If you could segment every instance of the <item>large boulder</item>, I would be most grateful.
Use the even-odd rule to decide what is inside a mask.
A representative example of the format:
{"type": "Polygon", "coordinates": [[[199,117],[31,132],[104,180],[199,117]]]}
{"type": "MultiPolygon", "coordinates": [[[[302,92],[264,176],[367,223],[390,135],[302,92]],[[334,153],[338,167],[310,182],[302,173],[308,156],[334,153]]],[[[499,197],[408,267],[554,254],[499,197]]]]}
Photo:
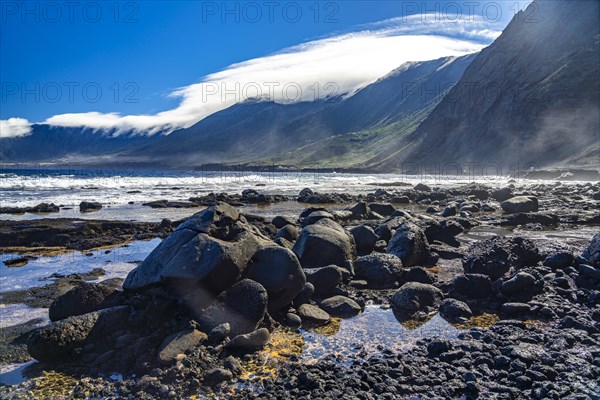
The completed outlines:
{"type": "Polygon", "coordinates": [[[429,245],[424,231],[415,224],[408,222],[403,222],[396,230],[389,242],[387,248],[388,253],[395,255],[400,259],[405,267],[419,265],[427,261],[430,256],[429,245]]]}
{"type": "Polygon", "coordinates": [[[232,337],[254,331],[262,321],[267,310],[268,296],[266,289],[258,282],[248,279],[244,279],[234,285],[219,295],[215,302],[203,310],[196,310],[195,317],[205,332],[209,332],[216,327],[228,322],[231,328],[230,334],[232,337]]]}
{"type": "Polygon", "coordinates": [[[516,196],[518,197],[513,197],[502,202],[501,205],[502,209],[507,213],[522,213],[533,212],[538,211],[539,207],[537,198],[532,196],[516,196]]]}
{"type": "Polygon", "coordinates": [[[238,278],[257,249],[270,242],[256,228],[249,224],[236,208],[224,203],[220,203],[194,215],[179,225],[175,231],[156,247],[154,251],[136,268],[129,273],[123,285],[125,290],[139,290],[164,281],[180,281],[201,283],[217,293],[232,285],[238,278]]]}
{"type": "Polygon", "coordinates": [[[51,321],[57,321],[71,316],[80,315],[117,305],[120,298],[120,293],[115,286],[103,284],[82,283],[56,299],[50,306],[49,311],[49,317],[51,321]]]}
{"type": "Polygon", "coordinates": [[[539,255],[538,250],[534,243],[530,240],[519,237],[496,237],[477,242],[470,246],[465,256],[463,257],[462,262],[465,273],[482,274],[488,275],[493,280],[498,279],[504,275],[513,267],[516,269],[526,266],[534,266],[539,260],[539,255]]]}
{"type": "Polygon", "coordinates": [[[335,264],[333,265],[343,266],[347,260],[354,260],[356,253],[354,239],[341,225],[327,218],[318,221],[313,224],[303,228],[292,249],[299,259],[301,264],[305,268],[320,267],[335,264]]]}
{"type": "Polygon", "coordinates": [[[270,311],[276,311],[281,309],[290,303],[302,290],[306,281],[305,275],[295,254],[291,251],[282,247],[269,246],[259,249],[253,256],[244,273],[244,276],[261,284],[268,291],[268,302],[270,311]]]}
{"type": "Polygon", "coordinates": [[[403,272],[403,268],[401,260],[397,256],[390,254],[378,254],[380,253],[359,257],[354,262],[354,270],[357,279],[361,279],[367,281],[369,287],[376,289],[384,289],[396,287],[395,283],[400,280],[403,272]]]}
{"type": "Polygon", "coordinates": [[[350,233],[351,233],[354,239],[356,246],[357,254],[361,256],[369,254],[373,251],[377,242],[379,238],[377,234],[369,227],[364,225],[360,225],[350,229],[350,233]]]}
{"type": "Polygon", "coordinates": [[[443,298],[443,293],[437,288],[431,285],[414,282],[410,282],[405,284],[397,291],[393,295],[390,299],[390,303],[394,310],[404,314],[411,315],[419,311],[425,310],[428,307],[435,307],[439,305],[443,298]]]}
{"type": "Polygon", "coordinates": [[[55,362],[75,355],[77,350],[82,348],[89,342],[97,339],[101,340],[111,336],[116,331],[126,328],[130,309],[126,306],[119,306],[89,313],[70,317],[52,323],[36,330],[29,336],[27,345],[29,354],[39,362],[55,362]]]}

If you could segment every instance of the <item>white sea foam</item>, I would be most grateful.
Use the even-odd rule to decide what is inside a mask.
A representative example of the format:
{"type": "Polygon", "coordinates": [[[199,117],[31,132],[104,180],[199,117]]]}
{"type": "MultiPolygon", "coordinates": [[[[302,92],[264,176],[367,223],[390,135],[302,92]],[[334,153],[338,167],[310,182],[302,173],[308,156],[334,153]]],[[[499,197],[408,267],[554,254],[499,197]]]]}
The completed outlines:
{"type": "MultiPolygon", "coordinates": [[[[35,205],[43,201],[74,207],[84,200],[98,201],[106,205],[122,205],[132,201],[137,203],[167,198],[173,200],[186,200],[190,197],[216,192],[239,193],[246,188],[255,188],[263,193],[295,195],[305,187],[324,192],[365,193],[375,190],[374,185],[402,181],[412,184],[424,181],[440,185],[466,183],[476,180],[468,176],[460,178],[440,178],[433,176],[409,176],[393,174],[368,174],[279,172],[265,173],[243,172],[146,172],[136,175],[136,172],[89,172],[83,173],[50,174],[46,173],[24,174],[5,173],[0,175],[0,206],[22,207],[35,205]]],[[[479,181],[499,183],[505,182],[508,178],[491,177],[479,181]]]]}

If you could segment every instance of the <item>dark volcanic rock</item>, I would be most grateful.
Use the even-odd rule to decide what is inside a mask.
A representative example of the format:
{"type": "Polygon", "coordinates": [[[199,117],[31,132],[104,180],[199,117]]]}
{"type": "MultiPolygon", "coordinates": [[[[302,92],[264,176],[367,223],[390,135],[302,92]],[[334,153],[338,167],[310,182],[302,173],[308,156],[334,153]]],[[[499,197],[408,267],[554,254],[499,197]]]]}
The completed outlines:
{"type": "Polygon", "coordinates": [[[508,315],[513,316],[522,315],[526,314],[530,311],[530,307],[528,304],[524,303],[504,303],[501,307],[501,312],[508,315]]]}
{"type": "Polygon", "coordinates": [[[360,313],[361,309],[360,305],[353,300],[349,298],[344,296],[337,295],[332,297],[331,297],[324,300],[320,303],[320,307],[329,314],[334,317],[347,318],[354,316],[360,313]]]}
{"type": "Polygon", "coordinates": [[[144,203],[141,205],[156,209],[167,208],[192,208],[200,206],[198,203],[187,201],[171,201],[164,199],[162,200],[158,200],[144,203]]]}
{"type": "Polygon", "coordinates": [[[299,234],[298,229],[295,225],[287,224],[279,229],[274,239],[283,238],[289,241],[289,242],[293,242],[297,239],[299,234]]]}
{"type": "Polygon", "coordinates": [[[509,199],[513,197],[513,192],[511,188],[507,187],[493,191],[492,194],[492,198],[500,202],[502,202],[509,199]]]}
{"type": "Polygon", "coordinates": [[[423,183],[420,183],[414,186],[414,190],[418,191],[431,192],[432,188],[427,185],[423,183]]]}
{"type": "Polygon", "coordinates": [[[390,254],[373,254],[357,258],[354,262],[354,268],[355,274],[358,279],[366,280],[370,288],[380,289],[393,288],[402,276],[403,268],[401,260],[397,256],[390,254]]]}
{"type": "Polygon", "coordinates": [[[469,318],[472,316],[472,312],[468,305],[465,303],[456,299],[451,298],[447,298],[442,301],[439,307],[439,311],[442,317],[451,321],[455,321],[461,318],[469,318]]]}
{"type": "Polygon", "coordinates": [[[177,230],[158,245],[152,253],[139,266],[129,273],[123,285],[126,290],[138,290],[163,281],[180,280],[202,283],[217,293],[231,285],[238,278],[252,256],[261,245],[268,243],[258,230],[246,222],[238,210],[226,204],[219,204],[197,213],[178,226],[177,230]]]}
{"type": "Polygon", "coordinates": [[[204,382],[211,386],[216,385],[220,383],[225,381],[229,381],[233,379],[233,373],[225,368],[214,368],[209,370],[204,377],[204,382]]]}
{"type": "Polygon", "coordinates": [[[103,207],[102,206],[99,202],[90,202],[84,201],[80,203],[79,208],[80,212],[90,212],[99,210],[103,207]]]}
{"type": "Polygon", "coordinates": [[[313,284],[309,282],[306,282],[302,290],[296,297],[293,301],[293,306],[297,308],[301,305],[309,302],[315,292],[315,288],[313,284]]]}
{"type": "Polygon", "coordinates": [[[371,228],[364,225],[360,225],[350,229],[350,232],[354,238],[355,243],[357,252],[359,256],[370,254],[373,250],[377,241],[379,238],[371,228]]]}
{"type": "Polygon", "coordinates": [[[54,322],[33,332],[28,341],[28,350],[31,356],[41,362],[53,362],[75,355],[75,351],[83,346],[89,341],[96,339],[101,339],[126,326],[130,309],[126,306],[120,306],[71,317],[54,322]]]}
{"type": "Polygon", "coordinates": [[[600,269],[598,269],[589,265],[581,264],[580,264],[578,268],[580,274],[588,278],[598,281],[600,281],[600,269]]]}
{"type": "Polygon", "coordinates": [[[317,268],[310,268],[304,269],[306,280],[314,286],[314,293],[321,296],[330,294],[342,281],[342,274],[340,268],[334,265],[317,268]]]}
{"type": "Polygon", "coordinates": [[[361,219],[366,218],[369,211],[370,211],[368,205],[364,202],[359,202],[347,210],[351,212],[352,218],[357,219],[361,219]]]}
{"type": "Polygon", "coordinates": [[[120,298],[120,294],[114,286],[101,283],[97,284],[87,283],[82,283],[58,298],[52,303],[49,309],[49,317],[51,321],[61,320],[71,316],[80,315],[117,305],[120,298]]]}
{"type": "Polygon", "coordinates": [[[258,350],[262,348],[269,342],[270,338],[270,334],[269,330],[265,328],[261,328],[249,333],[236,336],[227,344],[228,348],[236,349],[244,351],[253,351],[258,350]]]}
{"type": "Polygon", "coordinates": [[[138,240],[155,238],[171,231],[171,227],[161,227],[159,223],[120,221],[105,221],[59,218],[45,218],[32,220],[0,220],[0,247],[45,247],[50,246],[65,247],[69,249],[85,250],[98,247],[114,245],[124,243],[133,239],[138,240]]]}
{"type": "Polygon", "coordinates": [[[408,282],[418,282],[422,283],[431,284],[435,282],[435,274],[428,271],[422,267],[412,267],[404,272],[402,276],[402,280],[408,282]]]}
{"type": "Polygon", "coordinates": [[[438,289],[431,285],[414,282],[410,282],[403,285],[390,299],[391,306],[397,311],[408,314],[413,314],[418,311],[422,311],[428,307],[435,307],[439,305],[443,298],[443,293],[438,289]]]}
{"type": "Polygon", "coordinates": [[[507,213],[521,213],[534,212],[539,210],[538,201],[536,197],[530,196],[516,196],[518,197],[513,197],[502,202],[501,205],[502,209],[507,213]]]}
{"type": "Polygon", "coordinates": [[[277,311],[289,304],[302,290],[306,281],[305,275],[295,254],[286,248],[269,246],[258,250],[253,256],[244,273],[244,276],[258,282],[267,290],[269,298],[269,311],[277,311]]]}
{"type": "Polygon", "coordinates": [[[429,248],[429,244],[423,230],[413,223],[403,222],[396,230],[389,242],[386,250],[400,259],[405,267],[408,267],[424,263],[430,257],[429,248]]]}
{"type": "Polygon", "coordinates": [[[157,357],[159,364],[164,365],[168,365],[176,361],[179,356],[192,349],[208,338],[206,334],[195,329],[191,329],[175,333],[166,338],[159,347],[157,357]]]}
{"type": "Polygon", "coordinates": [[[374,212],[382,216],[389,216],[393,214],[396,210],[393,205],[392,205],[388,203],[370,203],[369,205],[369,209],[374,212]]]}
{"type": "Polygon", "coordinates": [[[472,299],[481,299],[486,298],[492,295],[492,283],[489,276],[480,274],[466,274],[464,275],[460,275],[453,279],[452,285],[454,292],[465,297],[472,299]]]}
{"type": "Polygon", "coordinates": [[[507,295],[511,295],[523,292],[525,291],[534,285],[536,281],[535,277],[530,274],[524,272],[520,272],[515,275],[502,283],[501,288],[502,293],[507,295]]]}
{"type": "Polygon", "coordinates": [[[277,216],[272,219],[271,223],[278,229],[280,229],[287,225],[295,225],[294,221],[292,219],[282,216],[277,216]]]}
{"type": "Polygon", "coordinates": [[[519,237],[507,238],[509,237],[494,237],[489,239],[474,243],[468,250],[462,262],[465,273],[476,273],[488,275],[491,279],[496,279],[501,277],[509,271],[511,267],[518,268],[529,265],[535,265],[539,260],[539,256],[537,248],[530,240],[519,237]]]}
{"type": "Polygon", "coordinates": [[[204,310],[199,310],[195,318],[200,324],[205,332],[209,332],[218,325],[225,323],[229,323],[231,327],[231,335],[234,336],[254,331],[258,326],[266,313],[268,298],[267,292],[263,286],[257,282],[249,279],[245,279],[240,281],[219,295],[216,301],[204,310]]]}
{"type": "Polygon", "coordinates": [[[506,225],[513,226],[531,224],[539,224],[542,226],[548,226],[557,224],[559,221],[559,217],[553,214],[549,214],[544,212],[535,212],[533,213],[523,213],[511,214],[507,216],[505,220],[501,222],[501,225],[506,225]]]}
{"type": "Polygon", "coordinates": [[[582,256],[588,260],[589,264],[595,267],[600,267],[600,233],[595,234],[586,250],[584,252],[582,256]]]}
{"type": "Polygon", "coordinates": [[[356,251],[353,237],[348,233],[337,223],[329,219],[322,219],[302,229],[301,233],[294,245],[293,250],[296,254],[304,268],[320,267],[334,264],[342,267],[347,260],[351,260],[355,258],[356,251]]]}
{"type": "Polygon", "coordinates": [[[302,226],[305,227],[309,225],[311,225],[322,219],[328,219],[333,220],[334,218],[332,214],[325,210],[317,210],[312,212],[307,216],[302,219],[302,226]]]}
{"type": "Polygon", "coordinates": [[[563,269],[573,264],[574,259],[574,255],[569,251],[560,251],[549,254],[543,261],[543,265],[549,267],[553,269],[563,269]]]}
{"type": "Polygon", "coordinates": [[[313,326],[317,326],[326,324],[330,319],[330,315],[318,307],[310,304],[303,304],[298,308],[297,312],[301,319],[302,319],[303,325],[308,327],[313,326]]]}
{"type": "Polygon", "coordinates": [[[22,208],[16,207],[0,207],[0,214],[14,214],[35,213],[39,214],[48,213],[59,212],[60,208],[53,203],[41,203],[37,205],[32,207],[26,207],[22,208]]]}

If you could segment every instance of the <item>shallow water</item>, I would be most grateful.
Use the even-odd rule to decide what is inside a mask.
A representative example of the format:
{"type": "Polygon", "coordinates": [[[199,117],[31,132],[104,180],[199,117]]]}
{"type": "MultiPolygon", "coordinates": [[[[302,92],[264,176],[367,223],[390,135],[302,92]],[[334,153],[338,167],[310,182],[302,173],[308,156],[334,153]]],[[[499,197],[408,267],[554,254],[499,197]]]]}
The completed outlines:
{"type": "Polygon", "coordinates": [[[15,385],[20,383],[27,379],[25,375],[25,370],[32,365],[37,363],[37,361],[30,361],[25,363],[0,366],[0,384],[9,385],[15,385]]]}
{"type": "MultiPolygon", "coordinates": [[[[99,278],[99,280],[114,278],[124,278],[130,270],[136,267],[138,262],[144,260],[151,251],[162,241],[158,238],[147,241],[135,241],[123,246],[116,247],[109,250],[95,250],[84,253],[75,251],[53,256],[44,256],[28,261],[27,265],[20,267],[7,267],[4,263],[0,263],[0,293],[47,285],[52,282],[51,275],[56,274],[64,275],[88,272],[96,268],[101,268],[106,271],[105,275],[99,278]]],[[[0,261],[7,260],[21,256],[9,253],[0,255],[0,261]]]]}
{"type": "MultiPolygon", "coordinates": [[[[33,214],[28,213],[24,214],[4,214],[0,215],[0,219],[9,220],[30,220],[50,218],[71,218],[95,220],[109,220],[128,221],[151,222],[159,222],[165,218],[172,220],[177,220],[186,218],[204,209],[206,207],[180,208],[153,208],[136,204],[112,204],[104,207],[97,211],[80,213],[78,205],[71,209],[63,209],[55,213],[33,214]]],[[[263,205],[246,205],[237,207],[245,213],[259,215],[267,218],[271,218],[278,215],[295,218],[309,205],[292,201],[287,201],[278,203],[263,205]]],[[[337,204],[324,204],[323,207],[334,210],[342,210],[349,205],[337,204]]]]}
{"type": "Polygon", "coordinates": [[[49,323],[48,309],[44,308],[34,308],[24,304],[0,304],[0,329],[18,325],[35,319],[39,319],[39,326],[49,323]]]}
{"type": "Polygon", "coordinates": [[[437,314],[425,322],[408,321],[403,323],[399,322],[391,309],[387,309],[374,305],[367,305],[363,313],[352,318],[332,321],[330,329],[322,329],[302,331],[302,335],[305,345],[300,358],[304,362],[316,362],[328,355],[332,354],[336,356],[343,362],[350,360],[355,360],[358,355],[367,358],[384,350],[388,350],[396,352],[406,349],[421,339],[436,336],[447,338],[455,338],[460,331],[437,314]]]}

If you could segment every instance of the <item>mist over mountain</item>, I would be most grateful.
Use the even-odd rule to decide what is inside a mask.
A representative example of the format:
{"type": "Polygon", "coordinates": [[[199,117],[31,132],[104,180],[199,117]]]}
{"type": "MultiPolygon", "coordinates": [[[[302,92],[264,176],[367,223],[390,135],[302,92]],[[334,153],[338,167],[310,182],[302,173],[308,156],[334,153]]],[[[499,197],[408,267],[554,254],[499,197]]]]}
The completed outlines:
{"type": "Polygon", "coordinates": [[[89,162],[91,158],[112,162],[112,158],[120,152],[153,143],[159,136],[148,136],[137,133],[131,132],[117,134],[111,131],[97,131],[90,128],[68,127],[56,127],[44,124],[33,124],[31,128],[31,133],[25,136],[5,138],[0,139],[0,161],[5,162],[89,162]]]}
{"type": "Polygon", "coordinates": [[[599,1],[570,1],[536,0],[526,10],[519,12],[497,40],[481,52],[467,69],[458,83],[406,141],[409,146],[398,152],[398,157],[383,166],[392,170],[404,161],[435,160],[440,163],[463,163],[467,162],[494,163],[505,166],[516,163],[543,166],[559,165],[598,166],[600,136],[600,62],[599,1]]]}
{"type": "Polygon", "coordinates": [[[334,98],[323,101],[280,104],[269,101],[246,101],[205,118],[190,128],[179,130],[157,140],[151,144],[127,153],[124,157],[139,161],[150,159],[159,164],[173,167],[215,163],[238,163],[263,164],[273,163],[298,167],[310,167],[325,163],[331,164],[342,158],[337,166],[351,167],[358,159],[365,160],[369,157],[369,144],[385,138],[391,139],[389,134],[417,124],[458,80],[475,55],[459,57],[448,57],[426,62],[408,63],[347,98],[334,98]],[[399,129],[390,128],[403,121],[399,129]]]}

